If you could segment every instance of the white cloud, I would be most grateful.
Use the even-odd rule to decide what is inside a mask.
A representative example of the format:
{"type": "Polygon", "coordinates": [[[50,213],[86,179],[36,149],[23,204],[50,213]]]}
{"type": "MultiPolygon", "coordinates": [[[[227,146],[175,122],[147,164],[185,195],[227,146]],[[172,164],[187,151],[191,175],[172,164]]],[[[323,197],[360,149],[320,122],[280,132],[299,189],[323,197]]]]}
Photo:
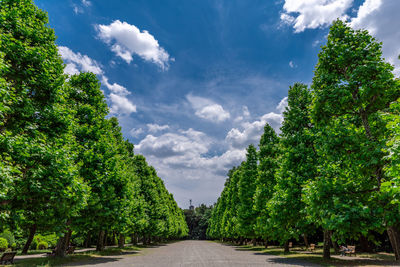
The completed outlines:
{"type": "Polygon", "coordinates": [[[144,132],[142,128],[137,128],[139,129],[134,128],[129,131],[131,132],[129,132],[132,137],[136,138],[138,137],[144,132]]]}
{"type": "Polygon", "coordinates": [[[109,25],[97,25],[98,35],[104,42],[111,45],[111,50],[129,64],[133,59],[133,55],[138,55],[143,59],[154,63],[163,69],[168,69],[171,58],[167,52],[161,47],[156,39],[147,30],[141,31],[134,25],[128,24],[127,22],[123,22],[116,20],[109,25]]]}
{"type": "Polygon", "coordinates": [[[150,124],[147,124],[147,126],[149,130],[149,132],[154,133],[168,129],[169,129],[169,126],[167,125],[150,124]]]}
{"type": "Polygon", "coordinates": [[[293,61],[289,61],[289,64],[290,68],[297,68],[297,66],[293,61]]]}
{"type": "Polygon", "coordinates": [[[288,97],[284,97],[280,102],[277,107],[276,109],[281,113],[283,113],[288,105],[288,97]]]}
{"type": "Polygon", "coordinates": [[[330,25],[335,20],[338,18],[345,19],[349,17],[345,13],[351,6],[354,0],[286,0],[283,7],[284,11],[280,16],[281,20],[284,24],[293,25],[295,32],[301,32],[308,28],[313,29],[330,25]]]}
{"type": "Polygon", "coordinates": [[[135,105],[128,99],[124,96],[119,95],[112,93],[108,96],[111,102],[110,111],[111,114],[128,115],[134,112],[136,112],[136,105],[135,105]]]}
{"type": "Polygon", "coordinates": [[[63,46],[59,46],[58,49],[61,57],[67,65],[64,71],[68,74],[76,74],[79,72],[91,72],[97,75],[102,75],[103,73],[100,64],[86,55],[83,55],[78,52],[78,53],[73,52],[70,48],[63,46]]]}
{"type": "Polygon", "coordinates": [[[357,29],[366,29],[374,36],[383,43],[383,55],[388,61],[396,66],[395,72],[397,76],[400,76],[400,62],[397,57],[400,53],[400,48],[399,44],[400,40],[400,32],[398,29],[398,25],[400,25],[400,18],[399,14],[400,6],[400,1],[366,0],[360,7],[357,13],[357,16],[351,20],[351,26],[357,29]]]}
{"type": "Polygon", "coordinates": [[[224,110],[222,106],[206,98],[195,96],[194,96],[190,94],[186,96],[186,97],[188,101],[191,105],[192,107],[195,111],[195,115],[206,120],[208,120],[217,123],[224,121],[230,118],[230,113],[224,110]]]}
{"type": "Polygon", "coordinates": [[[83,0],[81,1],[83,5],[87,7],[91,6],[92,2],[91,4],[91,1],[87,0],[83,0]]]}
{"type": "Polygon", "coordinates": [[[102,79],[102,84],[106,86],[111,92],[120,96],[125,96],[130,94],[130,92],[124,87],[116,83],[111,84],[108,82],[108,78],[105,76],[103,76],[102,79]]]}
{"type": "Polygon", "coordinates": [[[206,106],[201,109],[196,111],[195,114],[196,115],[201,118],[215,122],[221,122],[226,120],[230,118],[230,114],[222,108],[222,106],[218,104],[214,104],[212,105],[206,106]]]}
{"type": "Polygon", "coordinates": [[[244,122],[241,124],[242,130],[236,128],[232,128],[228,133],[225,140],[229,143],[232,148],[237,149],[243,149],[250,144],[258,144],[264,128],[265,124],[268,123],[278,134],[280,128],[283,121],[283,112],[287,105],[287,96],[280,101],[280,102],[276,108],[279,113],[270,112],[262,116],[257,120],[252,122],[244,122]]]}

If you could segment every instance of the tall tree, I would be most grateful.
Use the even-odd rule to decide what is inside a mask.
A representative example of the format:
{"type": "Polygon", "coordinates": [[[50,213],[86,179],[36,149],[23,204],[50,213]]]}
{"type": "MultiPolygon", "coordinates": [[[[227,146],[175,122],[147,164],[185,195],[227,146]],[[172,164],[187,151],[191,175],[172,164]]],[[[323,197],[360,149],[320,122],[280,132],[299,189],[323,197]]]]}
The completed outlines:
{"type": "Polygon", "coordinates": [[[279,145],[279,139],[274,130],[269,124],[266,124],[264,128],[264,132],[260,139],[259,148],[260,148],[259,155],[259,162],[258,171],[259,173],[256,182],[256,189],[254,197],[254,204],[253,209],[257,217],[255,226],[254,228],[257,235],[267,240],[270,236],[269,222],[268,224],[269,214],[267,208],[267,204],[273,194],[276,181],[276,171],[278,167],[279,145]]]}
{"type": "Polygon", "coordinates": [[[256,214],[253,209],[254,201],[254,195],[256,191],[256,182],[258,174],[257,165],[258,158],[256,149],[254,145],[250,145],[247,149],[246,160],[243,165],[242,172],[239,181],[238,196],[239,194],[238,218],[238,222],[239,232],[242,237],[247,238],[254,238],[256,237],[254,229],[256,218],[256,214]]]}
{"type": "Polygon", "coordinates": [[[37,229],[42,228],[57,230],[63,228],[66,219],[82,201],[82,182],[73,163],[74,153],[69,145],[74,142],[71,126],[72,115],[65,105],[65,95],[63,86],[65,79],[63,72],[64,66],[58,53],[53,30],[49,28],[47,14],[39,9],[29,0],[6,0],[0,2],[0,51],[6,67],[2,66],[1,75],[7,87],[3,88],[5,108],[0,111],[2,120],[0,131],[0,154],[5,160],[12,174],[12,190],[7,190],[7,194],[1,204],[8,205],[12,217],[11,223],[19,222],[21,226],[28,227],[30,233],[23,251],[25,254],[37,229]]]}
{"type": "MultiPolygon", "coordinates": [[[[312,111],[313,121],[319,129],[320,147],[320,154],[326,160],[319,174],[319,180],[310,187],[320,201],[315,203],[322,204],[315,208],[320,211],[321,221],[327,231],[335,229],[343,236],[364,233],[370,228],[378,227],[380,222],[371,218],[383,218],[383,214],[379,215],[379,211],[385,212],[381,203],[382,189],[382,183],[389,178],[384,171],[384,167],[388,164],[384,151],[386,147],[388,134],[381,114],[399,97],[399,85],[392,73],[393,67],[382,59],[381,45],[365,31],[351,29],[346,23],[339,20],[334,22],[329,32],[327,44],[322,47],[316,68],[312,86],[314,94],[312,111]]],[[[399,240],[399,224],[385,218],[383,222],[386,226],[397,259],[400,259],[400,247],[395,240],[399,240]]],[[[327,249],[325,257],[329,257],[327,249]]]]}

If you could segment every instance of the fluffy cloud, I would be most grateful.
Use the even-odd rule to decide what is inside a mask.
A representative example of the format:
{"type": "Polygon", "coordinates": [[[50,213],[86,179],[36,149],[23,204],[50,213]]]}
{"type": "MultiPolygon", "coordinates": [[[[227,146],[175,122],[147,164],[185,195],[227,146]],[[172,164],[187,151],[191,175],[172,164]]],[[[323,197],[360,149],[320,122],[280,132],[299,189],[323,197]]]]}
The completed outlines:
{"type": "Polygon", "coordinates": [[[279,129],[283,121],[283,116],[282,114],[285,109],[287,105],[287,96],[280,101],[280,102],[276,108],[279,113],[270,112],[262,116],[258,120],[251,122],[244,122],[241,124],[242,130],[235,128],[231,129],[226,136],[226,140],[232,148],[239,149],[243,149],[252,143],[256,145],[259,141],[261,135],[262,135],[265,124],[267,123],[279,134],[279,129]]]}
{"type": "Polygon", "coordinates": [[[193,96],[191,95],[187,95],[187,99],[195,111],[195,115],[203,119],[218,123],[226,120],[230,118],[230,113],[226,111],[225,111],[221,105],[217,104],[210,100],[202,97],[193,96]]]}
{"type": "Polygon", "coordinates": [[[357,16],[351,20],[351,26],[355,28],[367,29],[370,33],[383,43],[383,55],[390,63],[396,66],[395,72],[399,77],[400,73],[400,62],[397,57],[400,53],[399,39],[400,41],[400,31],[398,31],[398,25],[400,25],[400,16],[398,15],[400,8],[400,1],[366,0],[360,7],[357,13],[357,16]]]}
{"type": "Polygon", "coordinates": [[[154,133],[168,129],[169,129],[169,126],[167,125],[150,124],[147,124],[147,126],[149,130],[149,132],[154,133]]]}
{"type": "Polygon", "coordinates": [[[103,85],[111,92],[108,96],[109,101],[111,102],[110,111],[111,114],[128,115],[136,111],[136,106],[126,97],[131,93],[124,87],[116,83],[111,84],[101,68],[100,64],[86,55],[82,55],[81,53],[77,53],[73,52],[70,48],[63,46],[59,46],[58,49],[60,55],[66,64],[64,71],[65,73],[70,75],[77,74],[81,72],[91,72],[99,76],[101,80],[103,85]]]}
{"type": "Polygon", "coordinates": [[[88,0],[83,0],[81,1],[83,5],[87,7],[91,6],[92,3],[88,0]]]}
{"type": "Polygon", "coordinates": [[[138,150],[142,153],[146,155],[152,155],[161,158],[165,158],[180,155],[194,155],[192,154],[200,155],[207,152],[211,143],[207,138],[204,133],[191,129],[178,133],[167,133],[160,136],[156,137],[152,135],[148,135],[136,146],[138,150]]]}
{"type": "MultiPolygon", "coordinates": [[[[192,198],[211,205],[210,201],[221,192],[228,170],[234,166],[238,166],[246,157],[246,147],[251,143],[257,144],[263,132],[263,128],[267,122],[278,132],[283,119],[282,114],[287,105],[287,98],[283,98],[276,108],[278,113],[271,112],[262,116],[258,119],[254,121],[248,122],[250,118],[250,112],[246,106],[242,106],[241,123],[241,130],[234,128],[229,131],[225,139],[221,141],[211,138],[202,132],[191,129],[165,133],[158,136],[154,134],[160,130],[171,129],[166,125],[148,124],[148,129],[153,131],[153,134],[149,134],[145,137],[135,146],[136,152],[145,155],[150,164],[156,167],[159,174],[164,179],[168,189],[178,193],[177,200],[181,206],[192,198]],[[223,150],[215,156],[214,153],[222,148],[223,150]],[[201,192],[202,187],[206,192],[201,192]]],[[[208,99],[189,95],[187,98],[194,108],[200,110],[204,107],[216,104],[208,99]]],[[[131,130],[131,135],[144,132],[140,129],[131,130]]]]}
{"type": "Polygon", "coordinates": [[[131,132],[129,132],[132,137],[136,138],[140,136],[144,131],[142,128],[137,128],[139,129],[134,128],[129,131],[131,132]]]}
{"type": "Polygon", "coordinates": [[[108,25],[97,25],[98,35],[104,42],[111,45],[111,50],[118,56],[128,63],[130,63],[133,59],[133,55],[138,55],[143,59],[154,63],[163,69],[167,69],[169,65],[170,57],[168,53],[161,47],[156,39],[147,31],[140,31],[135,25],[131,25],[127,23],[117,20],[108,25]]]}
{"type": "Polygon", "coordinates": [[[346,12],[351,6],[354,0],[286,0],[283,7],[284,11],[281,15],[282,22],[289,25],[293,25],[295,32],[301,32],[308,28],[314,29],[319,27],[328,26],[333,21],[338,18],[345,19],[347,18],[346,12]]]}
{"type": "Polygon", "coordinates": [[[105,76],[103,76],[102,79],[102,84],[104,85],[113,93],[120,96],[125,96],[130,94],[130,92],[124,87],[116,83],[110,84],[107,77],[105,76]]]}
{"type": "Polygon", "coordinates": [[[124,96],[119,95],[117,94],[111,93],[109,96],[110,102],[111,100],[110,113],[113,114],[128,115],[134,112],[136,112],[136,105],[135,105],[128,99],[124,96]]]}
{"type": "Polygon", "coordinates": [[[80,54],[79,52],[77,53],[73,52],[70,48],[63,46],[59,46],[58,48],[60,56],[64,61],[66,64],[65,72],[68,74],[76,74],[80,72],[80,71],[85,72],[92,72],[97,75],[101,75],[104,73],[103,72],[99,63],[85,55],[80,54]]]}

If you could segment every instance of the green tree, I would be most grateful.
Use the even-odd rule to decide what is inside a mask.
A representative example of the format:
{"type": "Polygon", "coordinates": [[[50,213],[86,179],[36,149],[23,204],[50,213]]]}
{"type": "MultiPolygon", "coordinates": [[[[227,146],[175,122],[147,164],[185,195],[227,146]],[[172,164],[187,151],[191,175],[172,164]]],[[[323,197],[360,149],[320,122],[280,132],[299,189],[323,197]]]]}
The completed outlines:
{"type": "Polygon", "coordinates": [[[268,208],[270,215],[271,232],[273,233],[274,238],[285,244],[285,251],[288,252],[288,240],[292,238],[298,239],[300,234],[306,235],[310,225],[306,218],[305,208],[305,204],[302,200],[302,190],[305,185],[316,176],[316,155],[314,147],[314,138],[312,134],[313,125],[310,120],[309,109],[311,102],[311,93],[306,85],[297,83],[289,88],[288,97],[288,106],[284,113],[284,120],[281,129],[281,145],[282,155],[279,161],[280,168],[277,173],[277,183],[275,189],[274,195],[268,204],[268,208]]]}
{"type": "Polygon", "coordinates": [[[256,238],[254,227],[256,220],[256,214],[253,209],[254,201],[254,195],[256,191],[256,182],[258,174],[257,165],[258,158],[256,148],[251,144],[247,149],[246,160],[243,165],[242,172],[239,181],[238,196],[239,194],[238,217],[238,226],[239,232],[242,237],[249,238],[256,238]]]}
{"type": "Polygon", "coordinates": [[[257,235],[264,238],[266,242],[270,235],[269,222],[268,224],[269,214],[267,208],[267,204],[273,194],[276,181],[276,171],[278,167],[279,145],[279,139],[274,130],[269,124],[266,124],[264,128],[264,132],[260,140],[259,149],[260,147],[259,156],[258,176],[256,182],[256,189],[254,197],[254,204],[253,209],[257,217],[254,228],[257,235]]]}
{"type": "MultiPolygon", "coordinates": [[[[382,59],[381,45],[365,31],[351,29],[346,23],[338,20],[331,27],[327,43],[320,52],[312,87],[314,91],[312,113],[313,121],[318,129],[318,153],[323,158],[317,180],[309,185],[309,202],[313,214],[318,214],[320,223],[325,230],[336,230],[336,234],[340,236],[352,236],[367,233],[369,229],[378,229],[386,225],[397,259],[399,259],[400,249],[394,239],[399,239],[398,232],[399,225],[392,220],[383,219],[384,206],[382,202],[382,183],[390,178],[384,173],[384,167],[388,164],[385,155],[388,134],[381,114],[399,97],[399,86],[392,73],[393,67],[382,59]]],[[[329,242],[325,242],[324,257],[329,257],[329,242]]]]}
{"type": "Polygon", "coordinates": [[[7,195],[3,195],[2,206],[6,204],[10,224],[17,224],[21,227],[29,228],[30,235],[22,252],[26,253],[37,229],[42,229],[59,231],[63,228],[66,218],[76,211],[83,199],[82,182],[73,163],[74,153],[70,145],[74,140],[71,127],[72,114],[65,106],[65,95],[63,86],[65,78],[63,72],[64,66],[58,53],[53,30],[48,27],[47,15],[28,0],[15,1],[11,0],[0,1],[0,33],[1,71],[2,82],[6,85],[0,93],[4,96],[1,110],[0,149],[1,158],[5,160],[3,171],[8,182],[12,182],[12,188],[6,189],[7,195]]]}

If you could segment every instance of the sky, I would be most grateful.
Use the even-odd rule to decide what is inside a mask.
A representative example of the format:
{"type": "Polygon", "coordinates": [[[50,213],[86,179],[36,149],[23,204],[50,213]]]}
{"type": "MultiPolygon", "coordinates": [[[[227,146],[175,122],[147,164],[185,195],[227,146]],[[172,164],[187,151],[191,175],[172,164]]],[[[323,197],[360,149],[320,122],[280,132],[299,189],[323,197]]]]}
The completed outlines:
{"type": "Polygon", "coordinates": [[[287,104],[286,97],[289,86],[296,82],[311,84],[320,46],[324,44],[332,21],[338,18],[348,21],[353,28],[366,29],[383,44],[383,54],[386,60],[395,65],[395,72],[398,78],[400,71],[400,31],[399,0],[149,0],[33,0],[38,7],[48,12],[50,25],[55,31],[60,54],[66,65],[65,72],[71,74],[90,71],[98,76],[112,116],[116,116],[121,124],[124,137],[135,143],[135,153],[144,155],[160,176],[180,207],[187,208],[191,198],[194,205],[215,203],[222,190],[228,170],[245,160],[246,148],[250,143],[257,146],[265,124],[269,123],[278,132],[283,119],[282,114],[287,104]]]}

